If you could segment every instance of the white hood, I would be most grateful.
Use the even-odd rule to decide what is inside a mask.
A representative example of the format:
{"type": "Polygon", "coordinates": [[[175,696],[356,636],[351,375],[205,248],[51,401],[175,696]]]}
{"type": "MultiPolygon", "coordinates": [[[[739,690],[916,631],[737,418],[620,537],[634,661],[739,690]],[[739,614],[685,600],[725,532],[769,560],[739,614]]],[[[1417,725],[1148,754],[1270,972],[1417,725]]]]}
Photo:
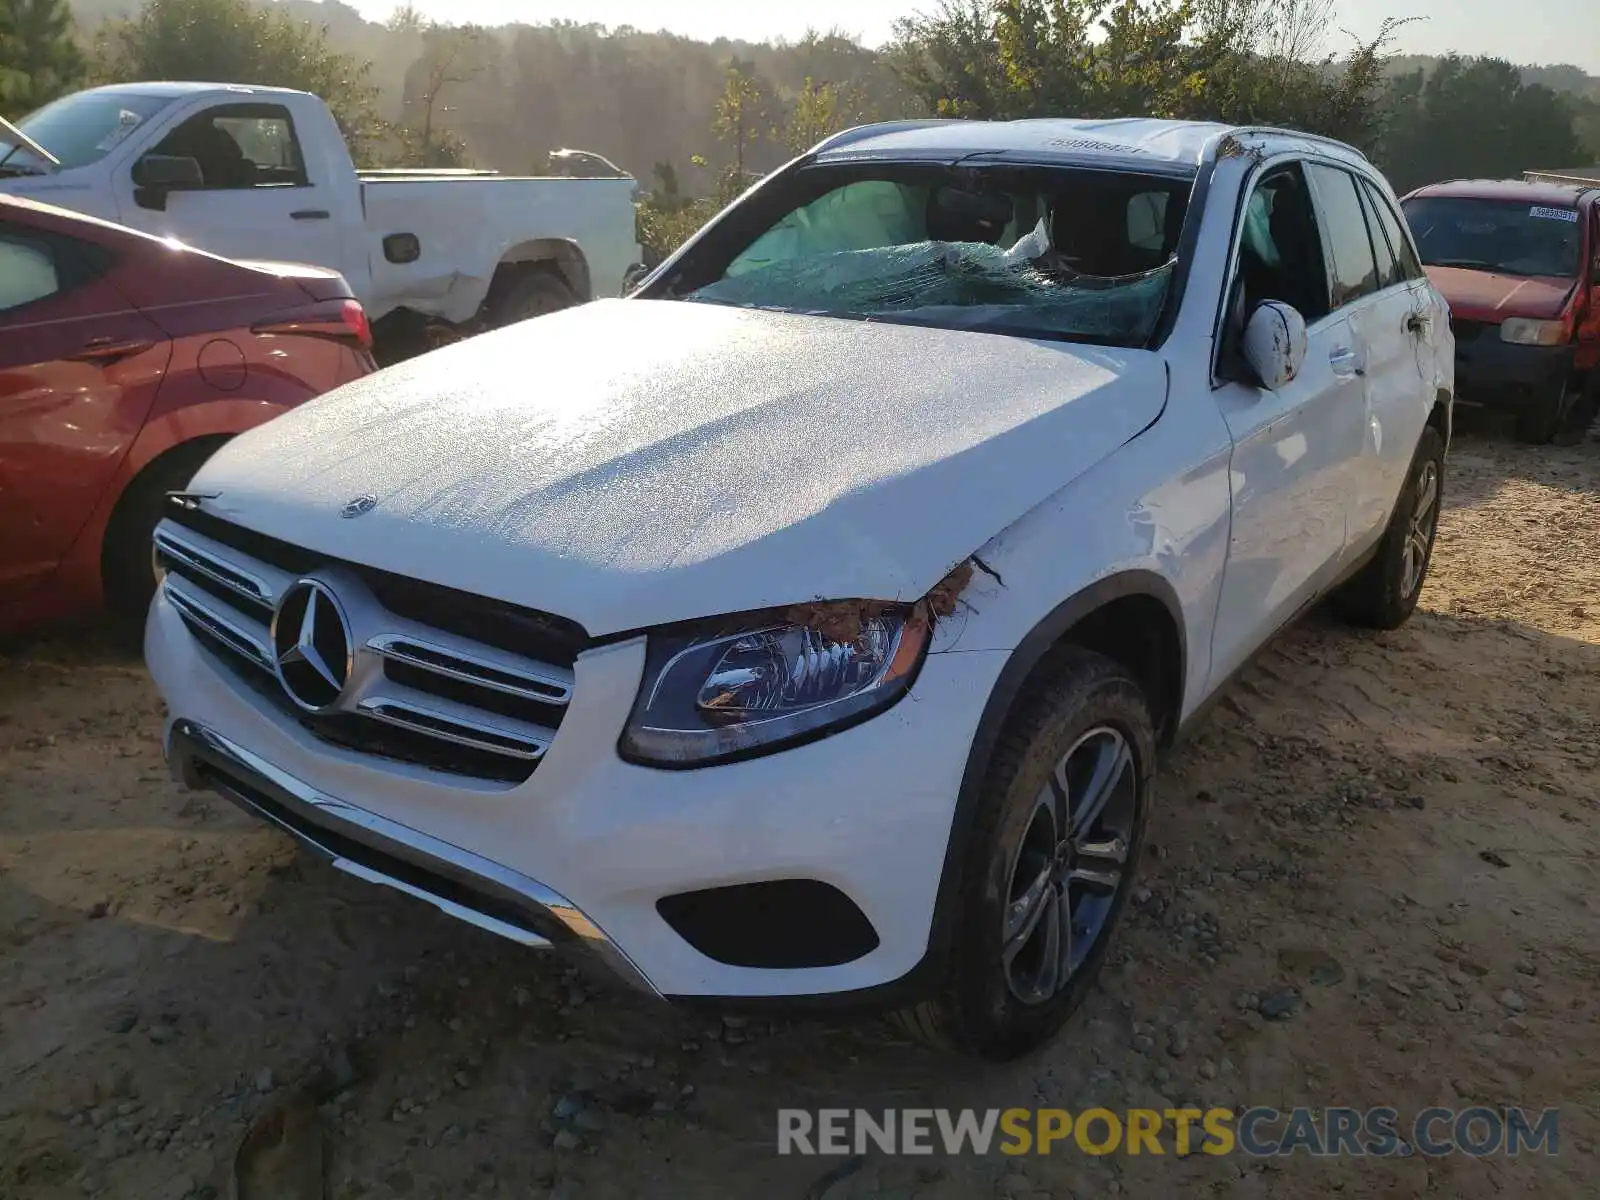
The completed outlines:
{"type": "Polygon", "coordinates": [[[345,387],[233,441],[206,466],[193,488],[220,496],[205,507],[258,531],[335,556],[575,619],[594,635],[815,599],[918,599],[966,556],[1149,425],[1165,404],[1165,367],[1155,355],[986,334],[735,309],[686,302],[603,301],[534,320],[439,351],[345,387]],[[345,504],[367,494],[378,499],[368,516],[342,520],[345,504]]]}

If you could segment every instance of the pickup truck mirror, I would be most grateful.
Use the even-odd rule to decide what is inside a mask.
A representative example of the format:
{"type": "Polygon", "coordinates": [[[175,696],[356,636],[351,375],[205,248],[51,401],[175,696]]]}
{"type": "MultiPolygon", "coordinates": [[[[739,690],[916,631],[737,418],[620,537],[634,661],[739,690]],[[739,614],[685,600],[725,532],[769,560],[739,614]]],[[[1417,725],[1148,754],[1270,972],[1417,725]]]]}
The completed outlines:
{"type": "Polygon", "coordinates": [[[1304,318],[1293,307],[1280,301],[1269,300],[1259,304],[1251,314],[1244,331],[1241,348],[1244,358],[1263,386],[1272,391],[1279,390],[1297,377],[1304,364],[1307,353],[1307,332],[1304,318]]]}
{"type": "Polygon", "coordinates": [[[141,207],[156,211],[166,211],[169,192],[176,190],[200,188],[204,185],[204,176],[199,161],[191,157],[148,154],[137,160],[133,170],[133,180],[135,184],[135,202],[141,207]]]}

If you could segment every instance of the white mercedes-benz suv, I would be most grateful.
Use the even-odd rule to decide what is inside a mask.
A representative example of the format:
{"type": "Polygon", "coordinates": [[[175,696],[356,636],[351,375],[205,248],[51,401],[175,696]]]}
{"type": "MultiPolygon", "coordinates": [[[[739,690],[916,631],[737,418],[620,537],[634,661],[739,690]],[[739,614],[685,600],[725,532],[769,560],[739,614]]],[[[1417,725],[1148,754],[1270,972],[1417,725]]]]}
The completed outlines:
{"type": "Polygon", "coordinates": [[[1322,596],[1359,624],[1393,628],[1412,613],[1430,561],[1452,419],[1453,351],[1446,306],[1425,277],[1389,186],[1356,150],[1298,133],[1145,120],[925,122],[873,126],[838,135],[760,183],[647,278],[634,296],[550,315],[454,346],[346,387],[231,443],[210,461],[156,532],[160,587],[147,626],[147,660],[171,710],[166,749],[175,772],[279,824],[350,871],[528,946],[576,943],[652,994],[727,1004],[864,1001],[899,1012],[916,1033],[990,1058],[1017,1055],[1056,1032],[1096,977],[1140,857],[1159,754],[1254,651],[1322,596]]]}

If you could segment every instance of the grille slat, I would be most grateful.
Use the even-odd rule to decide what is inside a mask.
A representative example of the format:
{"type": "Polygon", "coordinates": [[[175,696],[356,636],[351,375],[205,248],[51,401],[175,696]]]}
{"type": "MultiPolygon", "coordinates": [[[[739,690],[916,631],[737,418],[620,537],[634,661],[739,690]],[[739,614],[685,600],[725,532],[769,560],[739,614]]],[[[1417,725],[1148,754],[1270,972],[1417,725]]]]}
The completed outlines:
{"type": "Polygon", "coordinates": [[[157,560],[166,571],[162,590],[194,635],[248,687],[323,740],[358,752],[476,778],[511,783],[526,780],[548,751],[573,695],[575,659],[589,639],[579,625],[561,618],[301,550],[194,509],[175,510],[156,532],[157,560]],[[353,612],[354,664],[346,687],[328,711],[309,712],[295,703],[277,680],[271,632],[274,605],[297,579],[313,575],[344,596],[353,612]]]}
{"type": "Polygon", "coordinates": [[[451,679],[545,704],[564,706],[570,701],[574,673],[532,662],[514,663],[501,658],[493,661],[459,648],[442,646],[399,635],[386,634],[369,640],[368,647],[389,660],[451,679]]]}

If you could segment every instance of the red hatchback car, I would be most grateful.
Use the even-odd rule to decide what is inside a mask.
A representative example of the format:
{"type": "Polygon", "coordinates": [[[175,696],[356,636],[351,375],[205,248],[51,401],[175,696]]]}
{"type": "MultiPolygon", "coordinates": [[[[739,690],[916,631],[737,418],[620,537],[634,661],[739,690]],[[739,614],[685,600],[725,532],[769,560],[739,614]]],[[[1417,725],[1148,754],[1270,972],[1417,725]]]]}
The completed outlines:
{"type": "Polygon", "coordinates": [[[229,438],[374,369],[368,320],[341,275],[315,267],[231,261],[53,207],[0,196],[0,634],[105,606],[129,615],[143,614],[154,588],[151,537],[169,492],[184,488],[205,459],[229,438]]]}

